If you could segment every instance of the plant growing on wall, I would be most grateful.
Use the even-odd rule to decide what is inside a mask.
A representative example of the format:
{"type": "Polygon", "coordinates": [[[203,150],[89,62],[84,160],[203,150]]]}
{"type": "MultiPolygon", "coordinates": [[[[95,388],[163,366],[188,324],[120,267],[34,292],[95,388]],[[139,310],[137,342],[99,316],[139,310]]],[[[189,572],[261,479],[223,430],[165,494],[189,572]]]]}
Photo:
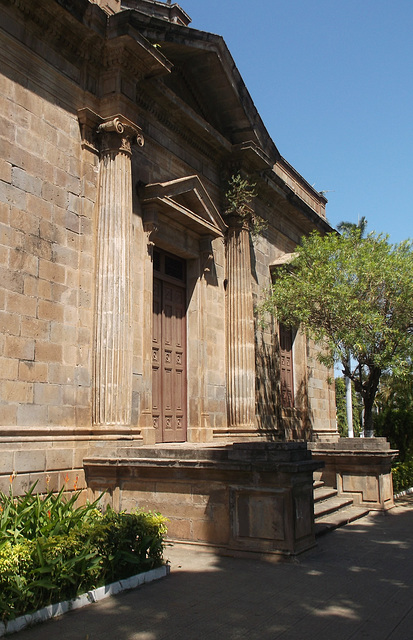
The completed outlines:
{"type": "Polygon", "coordinates": [[[263,231],[267,225],[266,221],[255,213],[250,206],[251,201],[258,195],[255,189],[256,184],[244,178],[239,174],[233,174],[228,183],[228,188],[225,194],[226,203],[225,216],[229,218],[235,217],[242,221],[247,221],[253,235],[257,235],[263,231]]]}

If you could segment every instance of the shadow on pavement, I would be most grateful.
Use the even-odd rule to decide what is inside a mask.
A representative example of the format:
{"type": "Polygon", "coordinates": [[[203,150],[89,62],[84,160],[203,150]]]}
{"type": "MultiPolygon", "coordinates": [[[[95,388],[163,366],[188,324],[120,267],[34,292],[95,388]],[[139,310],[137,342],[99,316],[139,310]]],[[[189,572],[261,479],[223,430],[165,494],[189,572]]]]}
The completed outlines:
{"type": "Polygon", "coordinates": [[[175,546],[165,552],[171,558],[172,570],[169,577],[131,592],[122,594],[16,635],[19,640],[54,638],[61,640],[103,640],[107,638],[119,640],[179,640],[223,639],[274,640],[335,639],[413,640],[413,496],[399,502],[395,509],[385,514],[376,513],[321,538],[316,548],[293,561],[273,563],[254,560],[220,557],[199,548],[175,546]]]}

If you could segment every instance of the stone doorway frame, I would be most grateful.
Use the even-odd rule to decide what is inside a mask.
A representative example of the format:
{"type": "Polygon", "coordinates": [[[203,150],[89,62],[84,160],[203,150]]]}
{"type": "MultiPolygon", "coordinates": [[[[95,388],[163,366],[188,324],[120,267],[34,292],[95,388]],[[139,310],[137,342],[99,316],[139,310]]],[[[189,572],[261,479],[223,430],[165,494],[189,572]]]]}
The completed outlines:
{"type": "Polygon", "coordinates": [[[206,379],[207,364],[207,330],[204,310],[207,304],[205,275],[213,258],[212,240],[224,237],[226,226],[199,177],[195,175],[162,183],[149,184],[142,188],[140,194],[143,228],[147,236],[148,249],[144,266],[144,288],[142,300],[144,307],[143,371],[145,391],[141,408],[139,424],[145,444],[155,444],[155,431],[152,418],[152,329],[153,281],[154,274],[152,257],[155,246],[187,261],[187,325],[187,369],[193,373],[187,377],[187,442],[208,442],[212,440],[213,434],[208,411],[206,379]]]}

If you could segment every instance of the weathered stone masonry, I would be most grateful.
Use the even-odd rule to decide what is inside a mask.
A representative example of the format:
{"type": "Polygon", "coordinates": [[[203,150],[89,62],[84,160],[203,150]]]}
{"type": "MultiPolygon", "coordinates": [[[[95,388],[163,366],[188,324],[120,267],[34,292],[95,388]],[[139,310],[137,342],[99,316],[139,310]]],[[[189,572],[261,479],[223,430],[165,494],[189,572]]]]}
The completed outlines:
{"type": "MultiPolygon", "coordinates": [[[[325,200],[282,157],[261,121],[222,38],[188,27],[190,20],[181,7],[148,0],[66,1],[0,0],[0,323],[0,490],[8,490],[10,474],[16,493],[38,480],[38,488],[97,489],[109,479],[102,470],[162,448],[155,440],[173,440],[175,449],[217,447],[217,454],[205,453],[204,488],[213,477],[242,520],[225,517],[232,542],[245,547],[258,537],[248,524],[249,513],[259,512],[264,504],[280,506],[277,496],[267,497],[269,466],[249,496],[258,449],[247,450],[245,461],[230,462],[232,442],[281,441],[268,455],[268,466],[284,455],[284,472],[273,481],[289,486],[282,510],[290,541],[280,548],[292,550],[311,544],[313,532],[308,519],[299,523],[300,539],[291,534],[291,509],[311,497],[311,471],[304,449],[283,448],[286,440],[335,436],[332,394],[326,370],[315,363],[314,348],[299,331],[292,347],[294,406],[285,409],[280,401],[278,328],[274,322],[263,328],[257,325],[253,310],[271,281],[271,266],[315,228],[324,233],[331,230],[325,218],[325,200]],[[224,217],[227,182],[234,171],[253,180],[258,194],[251,206],[268,224],[260,236],[252,237],[246,225],[224,217]],[[155,331],[158,327],[162,374],[157,380],[153,361],[155,331]],[[240,484],[227,485],[235,464],[240,484]],[[234,542],[235,529],[246,532],[246,541],[234,542]],[[161,269],[153,256],[161,256],[161,269]]],[[[148,478],[142,485],[133,480],[127,500],[143,502],[144,484],[155,506],[164,494],[189,492],[196,503],[197,472],[190,470],[186,489],[178,474],[161,473],[149,454],[148,478]]],[[[202,501],[194,521],[188,510],[185,523],[174,513],[174,530],[190,531],[194,541],[211,530],[211,512],[202,501]]],[[[124,463],[119,486],[111,488],[113,501],[121,504],[127,476],[139,477],[141,465],[124,463]]]]}

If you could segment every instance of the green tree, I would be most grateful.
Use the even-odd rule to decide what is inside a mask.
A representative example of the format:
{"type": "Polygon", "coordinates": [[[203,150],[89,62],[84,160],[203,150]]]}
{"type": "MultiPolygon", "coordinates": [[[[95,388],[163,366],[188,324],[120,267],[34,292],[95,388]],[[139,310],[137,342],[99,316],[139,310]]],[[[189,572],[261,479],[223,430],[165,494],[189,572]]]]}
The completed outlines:
{"type": "MultiPolygon", "coordinates": [[[[349,379],[345,377],[344,381],[346,392],[346,412],[347,434],[352,437],[353,437],[355,429],[354,428],[354,419],[353,417],[354,411],[349,409],[349,404],[351,408],[354,403],[354,383],[349,379]]],[[[344,235],[348,235],[356,231],[360,231],[360,237],[364,238],[367,226],[367,220],[363,215],[362,218],[358,220],[357,224],[347,221],[340,222],[337,226],[337,230],[344,235]]],[[[350,359],[350,355],[348,355],[348,359],[350,359]]],[[[336,396],[336,403],[337,401],[337,394],[336,396]]]]}
{"type": "Polygon", "coordinates": [[[413,369],[410,374],[401,379],[391,375],[383,374],[379,387],[375,402],[376,412],[374,415],[375,432],[379,435],[385,436],[390,442],[392,447],[399,450],[399,458],[401,462],[413,459],[413,369]]]}
{"type": "Polygon", "coordinates": [[[359,230],[362,238],[364,237],[368,222],[364,215],[359,219],[358,224],[346,221],[341,221],[337,226],[337,230],[344,235],[348,235],[355,231],[359,230]]]}
{"type": "Polygon", "coordinates": [[[372,234],[363,239],[359,228],[340,236],[334,232],[321,237],[317,232],[303,238],[293,261],[281,268],[277,278],[262,308],[278,316],[279,320],[292,326],[302,325],[313,338],[325,347],[320,360],[330,367],[336,361],[341,362],[343,374],[353,381],[355,389],[361,396],[364,408],[364,427],[366,435],[372,435],[373,429],[372,409],[382,373],[390,371],[399,376],[406,375],[413,351],[413,248],[411,240],[395,245],[390,244],[387,236],[372,234]]]}

